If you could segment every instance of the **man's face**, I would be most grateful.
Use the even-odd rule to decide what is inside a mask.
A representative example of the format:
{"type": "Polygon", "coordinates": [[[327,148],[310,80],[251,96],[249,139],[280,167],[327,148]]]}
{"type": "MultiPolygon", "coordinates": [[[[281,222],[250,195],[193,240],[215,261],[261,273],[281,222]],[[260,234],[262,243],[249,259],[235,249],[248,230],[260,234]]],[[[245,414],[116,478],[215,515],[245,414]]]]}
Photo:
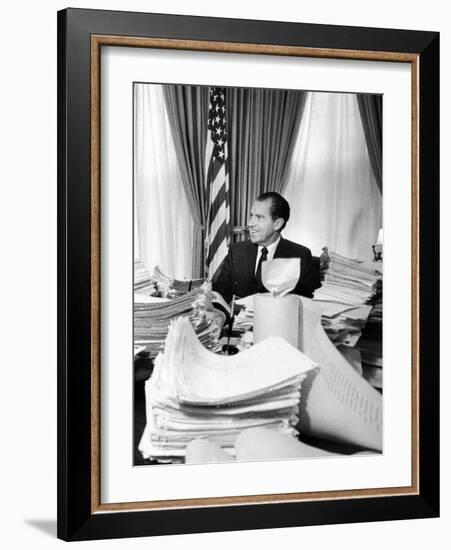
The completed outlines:
{"type": "Polygon", "coordinates": [[[279,237],[277,232],[283,224],[283,219],[279,218],[273,221],[270,211],[271,199],[261,201],[255,201],[252,207],[249,220],[250,239],[253,243],[264,246],[267,246],[273,242],[279,237]]]}

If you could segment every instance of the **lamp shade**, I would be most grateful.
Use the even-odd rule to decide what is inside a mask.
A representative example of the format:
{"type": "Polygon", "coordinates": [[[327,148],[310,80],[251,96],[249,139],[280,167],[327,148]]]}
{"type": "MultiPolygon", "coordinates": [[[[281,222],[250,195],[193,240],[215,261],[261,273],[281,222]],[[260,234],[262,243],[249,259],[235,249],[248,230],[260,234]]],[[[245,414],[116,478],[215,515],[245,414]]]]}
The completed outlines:
{"type": "Polygon", "coordinates": [[[384,229],[380,228],[377,239],[376,244],[378,245],[382,245],[383,243],[383,230],[384,229]]]}

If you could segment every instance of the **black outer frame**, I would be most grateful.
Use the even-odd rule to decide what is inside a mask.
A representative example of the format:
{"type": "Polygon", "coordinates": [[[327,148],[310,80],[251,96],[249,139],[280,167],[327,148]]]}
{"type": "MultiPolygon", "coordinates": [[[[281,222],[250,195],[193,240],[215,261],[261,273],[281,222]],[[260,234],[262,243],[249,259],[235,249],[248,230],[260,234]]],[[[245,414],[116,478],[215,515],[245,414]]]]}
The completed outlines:
{"type": "Polygon", "coordinates": [[[439,154],[439,33],[430,32],[336,26],[77,9],[58,11],[58,537],[67,540],[81,540],[325,524],[437,517],[439,513],[439,154]],[[420,62],[419,118],[419,242],[420,258],[419,281],[420,338],[419,435],[419,495],[320,501],[91,514],[91,316],[90,136],[90,34],[215,41],[418,54],[420,62]]]}

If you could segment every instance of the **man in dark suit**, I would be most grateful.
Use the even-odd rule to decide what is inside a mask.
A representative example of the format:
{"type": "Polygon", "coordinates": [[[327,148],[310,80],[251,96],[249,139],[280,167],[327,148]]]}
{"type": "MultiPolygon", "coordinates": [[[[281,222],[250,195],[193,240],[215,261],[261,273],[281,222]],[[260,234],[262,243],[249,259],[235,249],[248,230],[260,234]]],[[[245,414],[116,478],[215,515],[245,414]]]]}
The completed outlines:
{"type": "Polygon", "coordinates": [[[300,258],[300,277],[293,292],[306,297],[312,297],[314,289],[318,286],[318,274],[312,259],[311,251],[306,247],[283,238],[281,234],[290,216],[290,208],[288,203],[282,196],[275,192],[268,192],[259,196],[252,207],[248,226],[251,240],[232,244],[217,276],[212,281],[213,290],[219,293],[228,304],[232,300],[233,293],[237,297],[244,297],[259,292],[267,292],[261,281],[261,265],[263,261],[279,258],[300,258]]]}

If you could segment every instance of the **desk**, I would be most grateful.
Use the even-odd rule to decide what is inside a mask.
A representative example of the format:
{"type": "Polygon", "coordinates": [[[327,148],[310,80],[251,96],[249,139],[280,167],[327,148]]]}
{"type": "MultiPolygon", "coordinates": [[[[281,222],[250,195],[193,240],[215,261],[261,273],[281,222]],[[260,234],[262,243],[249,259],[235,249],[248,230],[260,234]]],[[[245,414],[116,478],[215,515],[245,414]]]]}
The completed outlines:
{"type": "MultiPolygon", "coordinates": [[[[133,463],[135,466],[144,465],[158,465],[158,462],[149,460],[143,458],[138,448],[139,443],[146,424],[145,392],[144,391],[145,382],[151,375],[153,367],[153,363],[151,359],[141,356],[135,359],[134,404],[134,416],[133,420],[134,438],[134,459],[133,463]]],[[[344,455],[350,455],[362,450],[362,448],[352,445],[326,440],[311,436],[301,434],[299,438],[304,443],[327,451],[344,455]]]]}
{"type": "MultiPolygon", "coordinates": [[[[306,397],[303,402],[309,407],[313,402],[313,422],[305,415],[301,416],[309,425],[302,425],[305,430],[347,440],[381,449],[380,413],[382,405],[376,392],[370,390],[361,377],[362,371],[359,365],[360,357],[357,352],[355,358],[343,360],[331,343],[337,348],[340,342],[353,347],[360,335],[359,331],[367,319],[370,307],[349,307],[342,303],[333,303],[335,299],[353,303],[366,300],[369,295],[367,286],[359,292],[349,293],[357,285],[350,285],[345,281],[340,292],[335,288],[325,290],[321,303],[316,301],[316,307],[305,302],[307,319],[313,319],[318,323],[318,312],[323,314],[323,325],[330,340],[317,327],[307,324],[311,339],[305,339],[302,349],[324,367],[319,374],[319,383],[315,385],[312,392],[315,397],[310,403],[306,397]],[[336,410],[344,411],[342,419],[347,419],[342,423],[337,421],[335,411],[331,414],[330,407],[324,407],[324,399],[331,398],[336,410]],[[348,363],[361,375],[348,371],[348,363]],[[331,358],[325,356],[322,350],[326,350],[331,358]]],[[[145,424],[144,382],[149,377],[152,367],[144,364],[144,358],[138,358],[135,367],[135,397],[134,401],[135,433],[135,463],[144,463],[136,450],[145,424]]],[[[334,452],[348,454],[356,451],[355,446],[345,445],[303,436],[301,440],[311,445],[334,452]]],[[[373,366],[378,358],[373,339],[368,339],[365,348],[367,363],[373,366]]],[[[252,324],[252,307],[249,311],[250,323],[247,314],[240,324],[236,320],[235,327],[249,328],[252,324]]],[[[272,363],[277,363],[279,356],[277,355],[266,365],[269,373],[276,374],[280,371],[272,363]]],[[[162,440],[170,436],[177,439],[179,430],[175,429],[169,433],[161,429],[162,440]]],[[[375,318],[375,329],[382,321],[382,307],[375,318]]],[[[230,344],[239,343],[239,334],[234,333],[230,344]]],[[[254,371],[254,379],[258,382],[259,368],[254,371]]],[[[190,439],[198,432],[190,428],[186,432],[191,432],[190,439]]],[[[373,291],[379,281],[374,275],[373,291]]],[[[206,416],[208,428],[210,413],[206,412],[206,416]]],[[[162,402],[160,406],[164,409],[166,403],[162,402]]],[[[226,441],[230,447],[233,440],[226,441]]],[[[227,339],[223,337],[222,344],[226,343],[227,339]]],[[[362,272],[369,273],[363,266],[362,272]]],[[[236,433],[243,428],[235,428],[236,433]]],[[[235,383],[240,387],[240,380],[235,383]]],[[[206,428],[203,433],[210,433],[206,428]]]]}

